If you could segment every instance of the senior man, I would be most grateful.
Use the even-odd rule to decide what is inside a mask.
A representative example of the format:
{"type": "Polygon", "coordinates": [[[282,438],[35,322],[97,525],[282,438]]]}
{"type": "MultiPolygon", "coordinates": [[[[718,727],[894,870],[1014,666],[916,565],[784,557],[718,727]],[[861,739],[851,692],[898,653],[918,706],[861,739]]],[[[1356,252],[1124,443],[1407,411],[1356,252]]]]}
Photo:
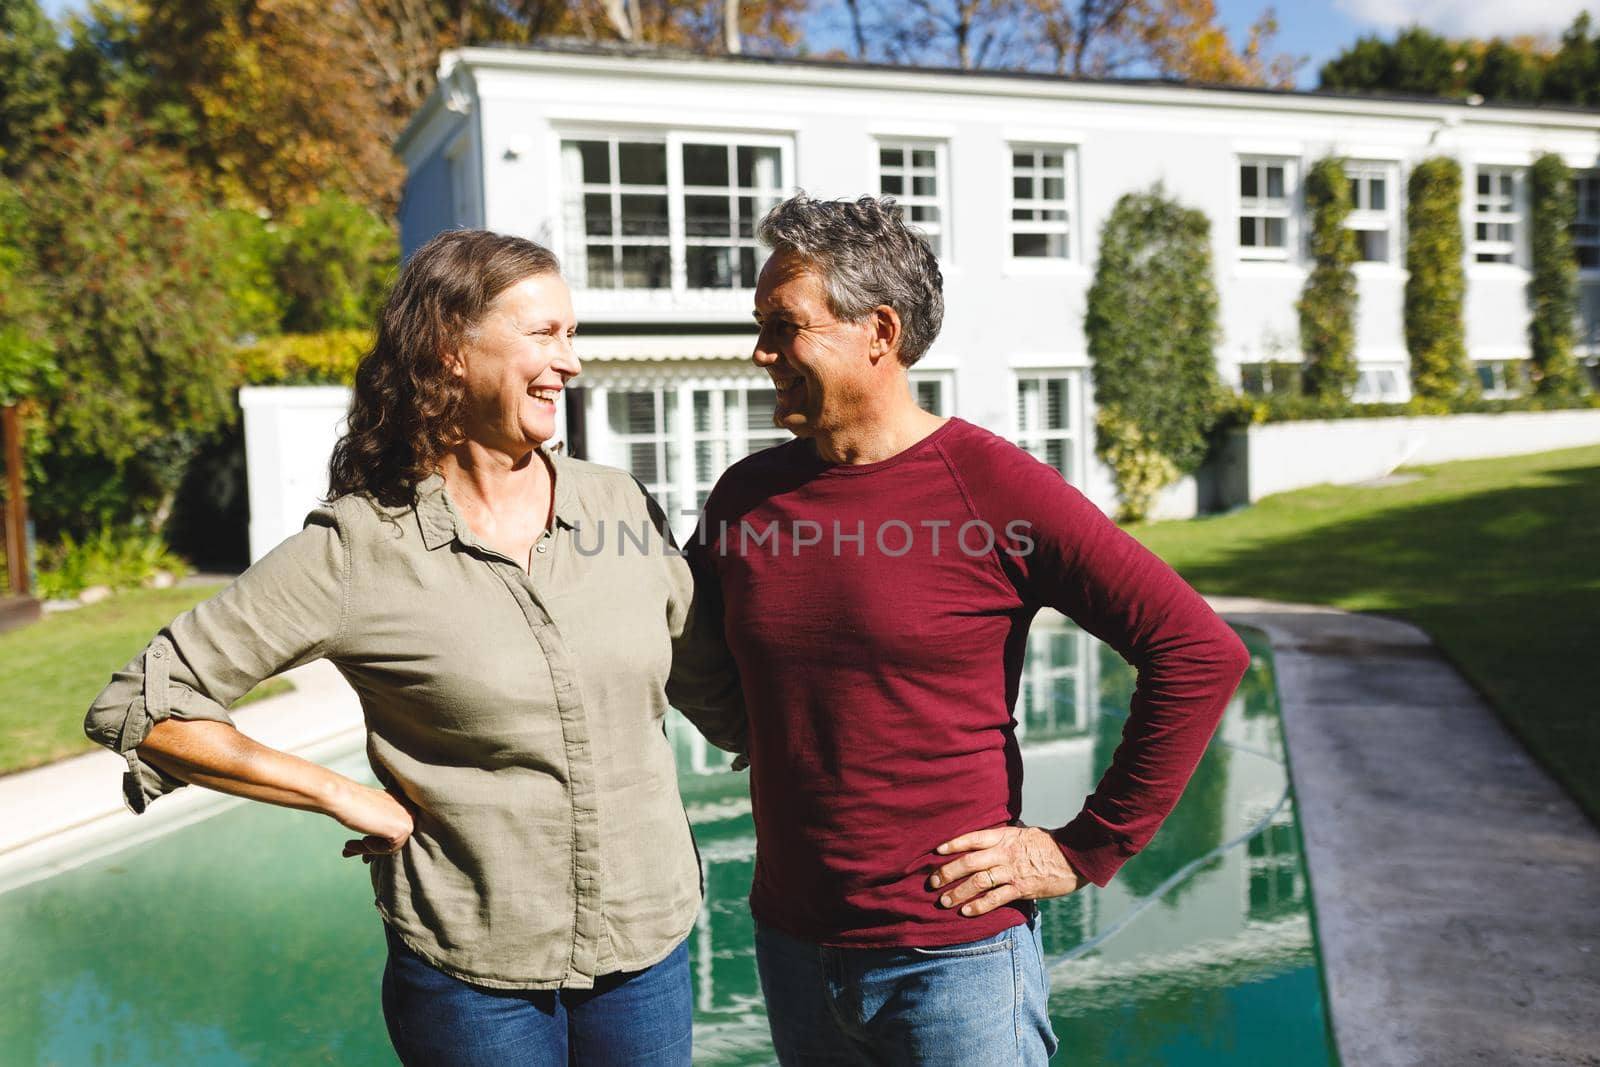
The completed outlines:
{"type": "Polygon", "coordinates": [[[745,459],[725,472],[708,501],[690,556],[707,603],[720,612],[745,693],[757,855],[752,892],[758,966],[776,1049],[782,1063],[1044,1063],[1054,1050],[1035,901],[1106,883],[1151,837],[1179,798],[1249,660],[1241,642],[1173,571],[1110,522],[1055,471],[986,429],[918,409],[906,373],[938,335],[944,306],[936,257],[889,200],[817,201],[800,194],[769,212],[759,234],[773,250],[755,289],[756,361],[776,388],[775,422],[798,438],[745,459]],[[1140,672],[1122,741],[1098,786],[1069,824],[1052,830],[1020,824],[1022,767],[1013,714],[1030,621],[1043,606],[1058,609],[1123,654],[1140,672]]]}

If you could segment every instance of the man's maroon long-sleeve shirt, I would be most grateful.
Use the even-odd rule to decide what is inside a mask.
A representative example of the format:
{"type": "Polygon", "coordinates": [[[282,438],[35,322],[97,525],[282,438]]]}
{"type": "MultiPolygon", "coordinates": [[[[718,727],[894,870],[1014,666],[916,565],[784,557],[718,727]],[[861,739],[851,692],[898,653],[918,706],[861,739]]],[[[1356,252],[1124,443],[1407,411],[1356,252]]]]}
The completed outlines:
{"type": "Polygon", "coordinates": [[[926,882],[939,844],[962,833],[1018,821],[1023,771],[1013,716],[1030,622],[1040,607],[1055,607],[1139,669],[1130,715],[1111,765],[1078,816],[1052,834],[1077,872],[1101,886],[1149,841],[1184,789],[1249,661],[1244,645],[1177,574],[1117,527],[1053,470],[998,436],[956,418],[888,461],[856,466],[828,465],[806,441],[795,440],[749,457],[726,472],[708,502],[690,556],[714,611],[717,598],[745,694],[757,854],[751,904],[758,921],[804,940],[835,946],[941,946],[985,937],[1024,920],[1016,906],[971,919],[939,907],[926,882]]]}

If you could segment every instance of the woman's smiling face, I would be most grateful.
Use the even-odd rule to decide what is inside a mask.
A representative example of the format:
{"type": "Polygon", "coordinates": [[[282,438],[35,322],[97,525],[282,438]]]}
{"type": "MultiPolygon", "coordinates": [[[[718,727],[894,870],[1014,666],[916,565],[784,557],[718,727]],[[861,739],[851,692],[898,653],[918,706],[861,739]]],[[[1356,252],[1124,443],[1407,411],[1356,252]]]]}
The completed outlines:
{"type": "Polygon", "coordinates": [[[453,371],[462,378],[466,393],[463,430],[468,440],[513,455],[524,454],[555,435],[558,405],[567,382],[581,370],[572,346],[577,326],[568,285],[555,273],[532,275],[500,292],[453,362],[453,371]]]}

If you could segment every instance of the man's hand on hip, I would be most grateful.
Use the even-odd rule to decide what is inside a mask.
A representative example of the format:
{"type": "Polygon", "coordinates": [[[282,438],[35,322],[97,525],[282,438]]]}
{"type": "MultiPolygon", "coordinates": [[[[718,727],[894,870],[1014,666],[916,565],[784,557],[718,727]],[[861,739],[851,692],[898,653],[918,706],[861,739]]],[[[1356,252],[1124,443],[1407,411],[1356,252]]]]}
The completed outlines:
{"type": "Polygon", "coordinates": [[[942,844],[935,850],[942,855],[961,854],[938,868],[929,879],[930,888],[944,891],[937,901],[941,908],[959,908],[963,916],[979,916],[1018,899],[1037,900],[1068,895],[1088,883],[1071,868],[1052,836],[1038,827],[1004,826],[967,833],[942,844]]]}

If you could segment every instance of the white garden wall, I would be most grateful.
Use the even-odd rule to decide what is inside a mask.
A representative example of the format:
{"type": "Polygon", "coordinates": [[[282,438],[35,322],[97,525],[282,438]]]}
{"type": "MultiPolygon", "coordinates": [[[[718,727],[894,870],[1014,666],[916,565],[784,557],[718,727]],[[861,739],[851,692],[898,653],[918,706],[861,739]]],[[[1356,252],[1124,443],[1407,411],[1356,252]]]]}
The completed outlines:
{"type": "Polygon", "coordinates": [[[1600,410],[1593,410],[1288,422],[1254,426],[1234,433],[1218,461],[1218,476],[1223,506],[1251,503],[1272,494],[1319,484],[1353,484],[1381,477],[1402,466],[1517,455],[1600,443],[1600,410]]]}
{"type": "Polygon", "coordinates": [[[252,564],[283,540],[301,529],[307,514],[319,505],[328,490],[328,464],[334,445],[343,430],[351,392],[344,386],[248,386],[240,389],[240,403],[243,410],[250,520],[249,537],[252,564]]]}

